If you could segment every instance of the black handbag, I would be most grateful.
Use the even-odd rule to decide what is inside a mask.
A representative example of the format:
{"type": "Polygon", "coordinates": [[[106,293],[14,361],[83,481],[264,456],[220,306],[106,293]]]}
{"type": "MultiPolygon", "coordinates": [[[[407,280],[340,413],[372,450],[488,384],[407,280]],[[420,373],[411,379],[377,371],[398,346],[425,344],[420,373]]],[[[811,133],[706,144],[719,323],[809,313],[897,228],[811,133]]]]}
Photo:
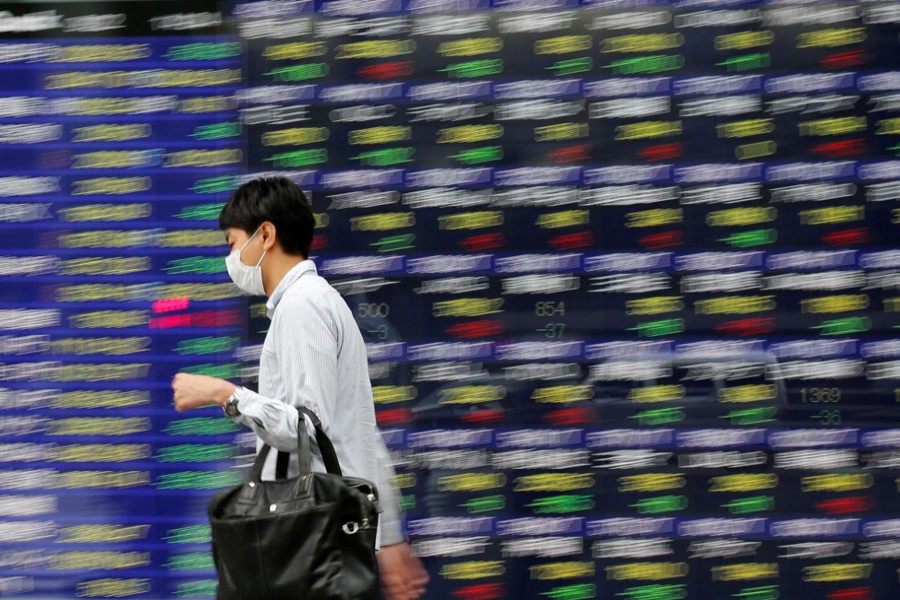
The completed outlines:
{"type": "Polygon", "coordinates": [[[313,411],[299,408],[315,424],[316,438],[327,473],[312,473],[310,442],[302,415],[298,427],[300,473],[298,478],[286,479],[288,454],[279,452],[275,481],[261,481],[261,471],[271,448],[267,445],[262,447],[251,469],[249,480],[242,485],[219,492],[210,501],[208,512],[211,524],[213,555],[218,577],[217,600],[315,600],[350,599],[379,600],[378,568],[375,553],[375,536],[378,519],[377,488],[372,482],[359,478],[343,477],[334,448],[313,411]]]}

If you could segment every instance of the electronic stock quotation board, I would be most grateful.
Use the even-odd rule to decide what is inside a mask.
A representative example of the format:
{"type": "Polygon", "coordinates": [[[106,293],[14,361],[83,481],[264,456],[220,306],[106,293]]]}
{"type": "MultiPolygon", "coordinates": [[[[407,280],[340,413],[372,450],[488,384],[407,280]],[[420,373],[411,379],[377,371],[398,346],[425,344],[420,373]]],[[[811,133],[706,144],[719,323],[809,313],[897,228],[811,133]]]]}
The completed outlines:
{"type": "Polygon", "coordinates": [[[320,272],[344,294],[367,340],[378,423],[393,457],[410,540],[431,574],[427,599],[670,600],[891,600],[900,597],[898,496],[900,369],[900,207],[900,5],[894,2],[574,1],[300,0],[233,4],[171,2],[10,4],[0,9],[0,598],[213,598],[216,589],[204,507],[214,490],[241,482],[255,440],[212,409],[176,415],[168,382],[180,370],[253,383],[266,323],[262,301],[240,297],[225,272],[217,213],[237,184],[261,172],[285,173],[310,194],[318,225],[313,253],[320,272]]]}

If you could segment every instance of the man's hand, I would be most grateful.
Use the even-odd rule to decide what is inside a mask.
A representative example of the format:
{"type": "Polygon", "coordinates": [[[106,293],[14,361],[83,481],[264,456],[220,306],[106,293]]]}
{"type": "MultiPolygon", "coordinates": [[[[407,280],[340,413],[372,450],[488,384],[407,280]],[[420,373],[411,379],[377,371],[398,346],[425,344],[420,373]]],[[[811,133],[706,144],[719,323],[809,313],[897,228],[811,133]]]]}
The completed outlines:
{"type": "Polygon", "coordinates": [[[189,409],[198,408],[215,404],[222,405],[237,387],[225,380],[202,375],[179,373],[173,378],[172,385],[175,407],[179,413],[189,409]]]}
{"type": "Polygon", "coordinates": [[[429,580],[429,576],[419,560],[412,552],[410,545],[406,541],[382,547],[376,554],[378,562],[381,587],[386,600],[416,600],[421,597],[429,580]]]}

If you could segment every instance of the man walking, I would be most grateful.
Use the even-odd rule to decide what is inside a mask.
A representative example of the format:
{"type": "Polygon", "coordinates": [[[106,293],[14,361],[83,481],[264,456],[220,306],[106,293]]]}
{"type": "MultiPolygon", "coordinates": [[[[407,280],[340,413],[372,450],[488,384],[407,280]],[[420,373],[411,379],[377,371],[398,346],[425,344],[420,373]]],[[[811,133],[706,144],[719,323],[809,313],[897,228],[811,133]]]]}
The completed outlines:
{"type": "MultiPolygon", "coordinates": [[[[172,383],[177,411],[219,404],[231,419],[252,429],[258,437],[257,448],[265,444],[292,454],[287,476],[294,477],[299,471],[297,456],[298,407],[307,407],[316,413],[334,446],[344,474],[379,482],[376,454],[376,422],[364,340],[345,300],[318,273],[309,256],[315,222],[309,203],[298,186],[285,177],[267,177],[246,182],[233,195],[220,213],[219,222],[231,251],[226,260],[228,272],[235,284],[248,295],[268,295],[266,306],[271,323],[261,352],[258,393],[223,380],[200,375],[177,373],[172,383]]],[[[276,453],[271,453],[263,470],[263,479],[274,479],[276,453]]],[[[325,472],[319,453],[313,452],[313,470],[325,472]]],[[[313,449],[317,450],[312,425],[307,421],[313,449]]]]}

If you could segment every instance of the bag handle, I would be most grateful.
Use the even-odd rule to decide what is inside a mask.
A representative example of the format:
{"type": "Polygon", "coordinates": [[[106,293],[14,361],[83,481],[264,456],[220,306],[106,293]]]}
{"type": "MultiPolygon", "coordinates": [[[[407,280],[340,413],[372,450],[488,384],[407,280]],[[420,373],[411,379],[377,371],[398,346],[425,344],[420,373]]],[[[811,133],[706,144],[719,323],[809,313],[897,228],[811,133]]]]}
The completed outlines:
{"type": "Polygon", "coordinates": [[[275,473],[275,480],[281,480],[286,479],[290,460],[290,454],[288,453],[279,451],[277,454],[277,459],[275,473]]]}
{"type": "MultiPolygon", "coordinates": [[[[310,445],[307,431],[305,426],[298,426],[298,445],[301,470],[301,474],[307,474],[311,471],[310,463],[311,465],[310,445]]],[[[261,481],[263,467],[271,449],[269,445],[265,443],[260,449],[251,469],[250,476],[250,481],[259,482],[261,481]]],[[[289,453],[283,453],[279,451],[276,469],[276,480],[286,478],[289,453]]]]}
{"type": "MultiPolygon", "coordinates": [[[[297,412],[301,412],[309,417],[315,428],[316,439],[327,473],[335,475],[342,476],[342,472],[336,452],[332,443],[323,429],[320,421],[315,413],[311,410],[305,407],[299,407],[297,412]]],[[[310,468],[308,462],[306,471],[302,470],[303,464],[301,459],[301,474],[310,472],[310,468]]],[[[309,454],[308,438],[306,454],[309,454]]],[[[301,425],[298,428],[306,428],[301,425]]]]}
{"type": "MultiPolygon", "coordinates": [[[[336,452],[332,443],[323,429],[320,421],[313,411],[304,407],[297,407],[298,412],[307,415],[315,427],[316,440],[320,450],[327,473],[342,476],[342,472],[336,452]]],[[[311,453],[309,439],[304,419],[300,416],[297,429],[298,445],[298,454],[300,462],[300,477],[311,473],[311,453]]],[[[253,464],[250,475],[250,481],[261,481],[262,470],[271,448],[269,445],[263,445],[258,454],[253,464]]],[[[286,479],[288,453],[279,451],[276,469],[276,479],[286,479]]]]}

